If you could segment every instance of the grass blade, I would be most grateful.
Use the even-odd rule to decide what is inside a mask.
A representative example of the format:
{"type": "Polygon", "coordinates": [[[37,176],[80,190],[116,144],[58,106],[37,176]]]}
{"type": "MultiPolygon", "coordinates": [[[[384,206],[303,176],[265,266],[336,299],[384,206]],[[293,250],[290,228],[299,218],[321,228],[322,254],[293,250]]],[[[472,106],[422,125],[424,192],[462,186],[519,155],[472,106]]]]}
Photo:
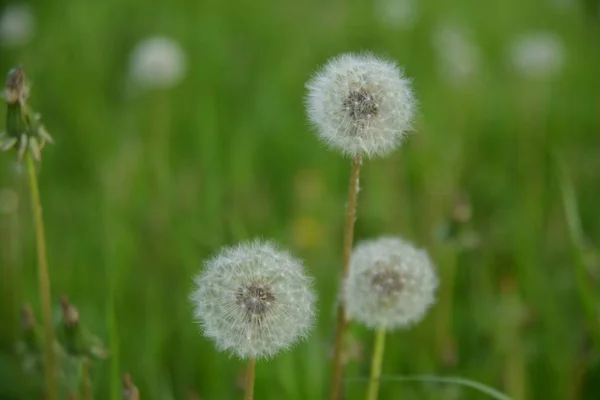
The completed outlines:
{"type": "MultiPolygon", "coordinates": [[[[404,376],[382,375],[379,382],[387,381],[392,382],[420,382],[429,383],[452,384],[471,388],[485,394],[496,400],[512,400],[510,397],[488,386],[481,383],[464,378],[458,377],[441,377],[425,375],[408,376],[404,376]]],[[[348,382],[367,382],[371,379],[367,377],[360,377],[345,380],[348,382]]]]}
{"type": "Polygon", "coordinates": [[[555,162],[568,231],[571,242],[571,250],[578,292],[586,317],[589,333],[596,349],[600,350],[600,326],[596,309],[596,301],[585,259],[586,246],[585,237],[581,224],[576,195],[573,184],[561,158],[558,153],[554,153],[553,156],[555,162]]]}

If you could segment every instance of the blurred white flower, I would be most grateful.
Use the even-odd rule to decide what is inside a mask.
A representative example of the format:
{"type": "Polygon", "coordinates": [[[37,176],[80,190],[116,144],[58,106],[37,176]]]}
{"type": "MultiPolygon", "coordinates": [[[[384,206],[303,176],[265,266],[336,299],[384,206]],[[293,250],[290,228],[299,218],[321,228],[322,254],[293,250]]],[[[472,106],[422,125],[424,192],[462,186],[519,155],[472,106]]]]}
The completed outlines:
{"type": "Polygon", "coordinates": [[[228,350],[243,359],[250,358],[254,359],[271,357],[281,350],[290,347],[298,340],[306,337],[314,322],[316,297],[311,279],[305,275],[302,263],[286,252],[279,250],[269,242],[256,241],[223,249],[218,255],[205,263],[205,269],[195,278],[196,288],[191,296],[195,309],[195,316],[199,322],[206,337],[213,339],[220,350],[228,350]]]}
{"type": "Polygon", "coordinates": [[[130,74],[133,81],[143,87],[152,88],[171,88],[181,82],[184,77],[187,67],[187,61],[186,56],[182,49],[177,42],[170,38],[158,36],[145,39],[137,44],[130,57],[130,74]]]}
{"type": "Polygon", "coordinates": [[[413,27],[417,20],[418,16],[417,0],[376,0],[374,3],[375,11],[375,15],[380,22],[385,26],[392,29],[409,29],[413,27]]]}
{"type": "Polygon", "coordinates": [[[469,31],[465,26],[447,23],[437,27],[433,34],[432,41],[436,52],[439,58],[440,73],[445,80],[452,84],[461,84],[473,77],[480,68],[480,53],[478,48],[473,40],[469,31]]]}
{"type": "Polygon", "coordinates": [[[564,11],[575,8],[576,5],[577,7],[577,1],[573,0],[549,0],[549,3],[556,9],[562,11],[564,11]]]}
{"type": "Polygon", "coordinates": [[[410,129],[415,107],[415,101],[409,80],[403,76],[401,71],[394,62],[387,61],[370,54],[344,54],[333,59],[307,83],[308,93],[306,99],[306,106],[309,119],[316,128],[321,139],[330,146],[351,157],[362,155],[369,157],[386,155],[396,148],[410,129]]]}
{"type": "Polygon", "coordinates": [[[434,295],[438,282],[435,270],[426,252],[399,238],[384,237],[359,243],[352,253],[350,268],[343,293],[348,317],[375,329],[382,328],[392,330],[419,322],[435,300],[434,295]]]}
{"type": "Polygon", "coordinates": [[[558,74],[564,66],[565,58],[565,52],[562,40],[555,34],[548,32],[535,32],[520,36],[511,45],[509,49],[509,57],[513,67],[517,72],[525,77],[543,79],[552,77],[558,74]]]}
{"type": "Polygon", "coordinates": [[[30,7],[24,4],[15,3],[8,6],[4,9],[0,15],[0,44],[9,47],[17,47],[25,45],[32,39],[34,32],[34,16],[30,7]]]}

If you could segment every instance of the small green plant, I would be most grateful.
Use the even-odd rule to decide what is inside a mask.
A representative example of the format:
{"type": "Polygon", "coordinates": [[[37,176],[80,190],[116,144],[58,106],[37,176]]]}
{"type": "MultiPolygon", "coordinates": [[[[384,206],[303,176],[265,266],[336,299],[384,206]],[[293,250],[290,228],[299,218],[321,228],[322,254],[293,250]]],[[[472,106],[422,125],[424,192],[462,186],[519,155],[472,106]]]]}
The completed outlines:
{"type": "Polygon", "coordinates": [[[80,369],[80,378],[85,400],[91,400],[93,396],[92,391],[90,371],[92,359],[102,359],[106,358],[108,354],[102,341],[88,330],[80,321],[79,312],[75,306],[70,303],[66,295],[61,296],[61,320],[56,330],[57,339],[66,353],[76,361],[80,369]]]}
{"type": "Polygon", "coordinates": [[[55,376],[55,356],[53,350],[54,337],[51,314],[51,291],[49,271],[46,250],[46,242],[44,224],[42,216],[42,208],[35,161],[41,161],[41,152],[47,142],[52,144],[53,140],[40,121],[40,115],[33,112],[27,104],[30,92],[22,66],[11,70],[8,74],[6,86],[3,92],[3,98],[7,105],[6,132],[0,134],[0,149],[4,151],[17,150],[19,160],[26,159],[31,197],[31,202],[35,226],[38,264],[38,272],[39,294],[42,312],[44,333],[44,367],[46,382],[46,393],[48,400],[53,400],[57,399],[55,376]]]}

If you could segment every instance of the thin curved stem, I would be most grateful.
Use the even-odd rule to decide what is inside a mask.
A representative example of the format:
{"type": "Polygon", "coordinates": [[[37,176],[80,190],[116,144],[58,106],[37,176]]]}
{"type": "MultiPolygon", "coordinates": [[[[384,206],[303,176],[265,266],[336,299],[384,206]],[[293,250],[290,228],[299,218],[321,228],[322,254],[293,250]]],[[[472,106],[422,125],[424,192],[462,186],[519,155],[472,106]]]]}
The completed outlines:
{"type": "Polygon", "coordinates": [[[34,217],[36,236],[36,243],[38,263],[38,272],[39,294],[41,305],[45,340],[44,351],[44,366],[46,386],[46,395],[48,400],[57,400],[55,376],[55,363],[53,347],[54,343],[54,334],[52,326],[51,307],[51,291],[49,273],[47,262],[46,249],[46,244],[42,214],[42,209],[34,159],[28,151],[26,158],[28,170],[32,209],[34,217]]]}
{"type": "MultiPolygon", "coordinates": [[[[487,395],[496,400],[512,400],[512,398],[502,393],[495,389],[481,383],[468,379],[460,377],[444,377],[423,375],[403,376],[384,375],[379,378],[380,381],[397,382],[422,382],[427,383],[450,384],[462,386],[471,388],[487,395]]],[[[347,379],[347,381],[356,383],[369,381],[371,378],[363,377],[347,379]]]]}
{"type": "Polygon", "coordinates": [[[385,337],[386,333],[385,328],[381,327],[377,329],[371,366],[371,372],[367,395],[367,400],[377,400],[379,389],[379,385],[381,374],[383,357],[385,346],[385,337]]]}
{"type": "Polygon", "coordinates": [[[249,359],[246,372],[245,383],[245,391],[244,400],[254,400],[254,394],[255,372],[255,367],[256,363],[255,359],[249,359]]]}
{"type": "MultiPolygon", "coordinates": [[[[361,160],[361,156],[357,154],[352,161],[351,173],[349,183],[347,207],[346,213],[344,233],[342,268],[342,274],[339,288],[343,288],[348,272],[353,243],[359,183],[361,160]]],[[[343,377],[343,365],[342,354],[344,338],[347,323],[343,301],[339,301],[337,312],[337,317],[334,349],[333,364],[332,383],[330,397],[331,400],[337,400],[341,398],[342,383],[343,377]]]]}

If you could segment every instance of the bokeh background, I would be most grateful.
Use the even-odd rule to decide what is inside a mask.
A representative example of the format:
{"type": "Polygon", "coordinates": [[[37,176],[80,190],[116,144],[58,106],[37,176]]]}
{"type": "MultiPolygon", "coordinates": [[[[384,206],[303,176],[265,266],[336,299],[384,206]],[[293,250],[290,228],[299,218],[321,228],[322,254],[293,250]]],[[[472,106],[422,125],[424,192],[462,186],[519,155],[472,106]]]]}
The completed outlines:
{"type": "MultiPolygon", "coordinates": [[[[419,374],[466,377],[500,389],[516,399],[594,399],[600,397],[599,247],[600,241],[600,9],[595,1],[547,0],[482,2],[471,0],[283,1],[217,0],[153,2],[139,0],[0,2],[0,72],[22,63],[32,84],[31,105],[40,112],[56,143],[44,149],[40,180],[48,240],[55,323],[60,319],[58,298],[65,293],[79,309],[82,322],[106,343],[111,357],[93,363],[93,386],[96,399],[121,399],[121,373],[130,372],[144,399],[232,399],[241,397],[242,362],[216,351],[194,324],[188,296],[203,260],[225,245],[259,236],[274,239],[304,259],[319,288],[319,323],[308,341],[257,368],[257,399],[325,399],[329,384],[329,367],[349,161],[320,144],[307,123],[303,103],[305,81],[330,57],[343,52],[369,50],[398,61],[411,78],[420,104],[414,134],[391,157],[364,162],[355,239],[398,234],[429,250],[442,278],[438,302],[421,325],[389,335],[383,372],[400,376],[419,374]]],[[[39,320],[34,236],[24,169],[13,152],[0,154],[0,210],[1,316],[0,398],[40,398],[27,389],[36,378],[22,372],[13,350],[19,336],[19,309],[23,302],[31,303],[39,320]]],[[[409,382],[384,382],[381,399],[486,399],[483,395],[465,388],[409,382]]],[[[367,377],[373,336],[368,330],[353,325],[347,344],[348,378],[367,377]]],[[[347,399],[363,398],[365,383],[347,382],[347,399]]]]}

